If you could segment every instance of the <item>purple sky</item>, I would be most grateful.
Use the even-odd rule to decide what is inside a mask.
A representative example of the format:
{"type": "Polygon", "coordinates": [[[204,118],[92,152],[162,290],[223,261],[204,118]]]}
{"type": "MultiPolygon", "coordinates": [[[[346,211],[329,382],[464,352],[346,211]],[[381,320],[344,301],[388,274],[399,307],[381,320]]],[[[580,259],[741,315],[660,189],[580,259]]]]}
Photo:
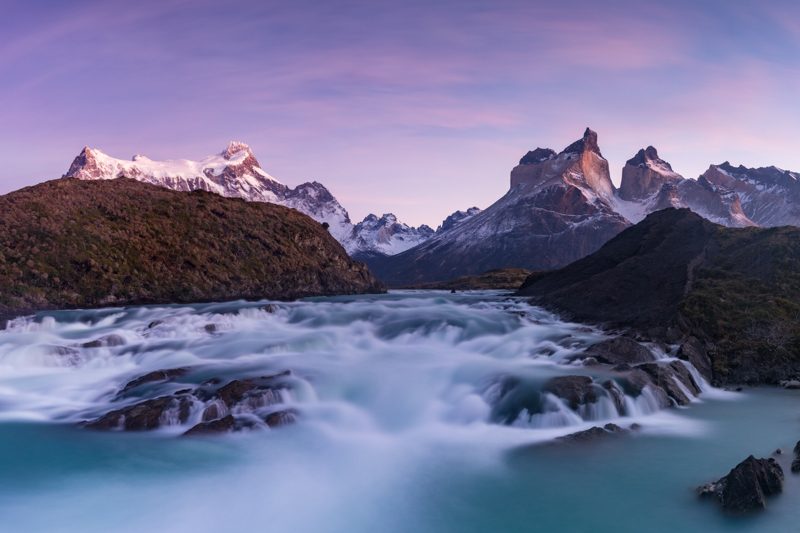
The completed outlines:
{"type": "Polygon", "coordinates": [[[126,2],[0,0],[0,160],[0,193],[61,175],[85,144],[125,159],[139,152],[154,158],[198,158],[222,150],[229,139],[248,141],[266,170],[291,186],[313,178],[326,184],[356,220],[369,213],[394,212],[406,222],[436,224],[454,209],[489,205],[507,189],[509,171],[526,150],[541,146],[559,150],[580,136],[587,124],[599,132],[601,148],[611,164],[613,180],[618,182],[622,164],[641,147],[653,143],[678,172],[694,178],[713,162],[800,169],[800,3],[793,1],[524,1],[245,1],[236,2],[172,0],[126,2]]]}

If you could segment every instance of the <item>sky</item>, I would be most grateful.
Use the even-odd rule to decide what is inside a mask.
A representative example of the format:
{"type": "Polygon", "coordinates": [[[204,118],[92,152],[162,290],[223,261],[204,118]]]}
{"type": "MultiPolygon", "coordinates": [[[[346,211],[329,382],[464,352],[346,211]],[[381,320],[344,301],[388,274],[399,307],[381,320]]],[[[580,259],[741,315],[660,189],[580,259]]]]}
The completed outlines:
{"type": "Polygon", "coordinates": [[[266,171],[290,186],[314,179],[325,184],[357,221],[367,214],[392,212],[407,223],[437,225],[449,213],[472,206],[486,207],[508,190],[510,169],[529,150],[540,146],[562,150],[589,126],[598,131],[600,147],[618,184],[623,164],[640,148],[651,144],[684,177],[697,177],[713,162],[800,169],[800,3],[793,0],[549,1],[350,1],[192,0],[126,1],[0,0],[0,194],[62,175],[85,144],[124,159],[140,152],[154,159],[197,159],[223,150],[229,140],[247,141],[266,171]]]}

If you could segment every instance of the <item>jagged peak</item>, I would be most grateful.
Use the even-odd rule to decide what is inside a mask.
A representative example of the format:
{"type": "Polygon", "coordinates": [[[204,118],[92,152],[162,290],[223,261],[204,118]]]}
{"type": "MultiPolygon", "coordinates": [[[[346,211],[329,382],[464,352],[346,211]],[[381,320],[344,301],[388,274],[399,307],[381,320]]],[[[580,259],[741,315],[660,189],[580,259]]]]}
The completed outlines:
{"type": "Polygon", "coordinates": [[[657,163],[660,165],[672,171],[672,168],[670,164],[659,157],[657,149],[651,145],[639,150],[635,156],[627,161],[626,165],[638,166],[639,165],[645,165],[649,162],[657,163]]]}
{"type": "Polygon", "coordinates": [[[561,153],[575,153],[580,154],[589,151],[593,152],[602,157],[602,154],[599,148],[598,141],[598,136],[596,132],[588,127],[585,130],[582,138],[574,142],[565,148],[561,153]]]}
{"type": "Polygon", "coordinates": [[[243,142],[239,141],[232,140],[228,144],[226,148],[219,154],[227,160],[229,160],[237,154],[241,152],[246,152],[250,156],[254,155],[249,145],[243,142]]]}

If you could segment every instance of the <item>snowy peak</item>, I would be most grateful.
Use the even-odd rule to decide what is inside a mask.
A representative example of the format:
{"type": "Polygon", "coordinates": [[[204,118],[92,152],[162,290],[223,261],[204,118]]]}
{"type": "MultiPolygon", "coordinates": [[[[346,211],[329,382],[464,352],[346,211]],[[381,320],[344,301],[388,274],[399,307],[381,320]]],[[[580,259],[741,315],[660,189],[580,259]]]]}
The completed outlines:
{"type": "Polygon", "coordinates": [[[367,255],[379,255],[386,256],[400,253],[426,241],[435,233],[428,225],[422,225],[416,228],[397,221],[397,217],[391,213],[387,213],[379,217],[371,213],[353,227],[350,238],[347,242],[346,247],[349,253],[356,257],[367,255]]]}
{"type": "Polygon", "coordinates": [[[241,154],[245,157],[254,157],[252,150],[248,144],[238,141],[230,141],[226,148],[220,154],[225,160],[232,160],[241,154]]]}

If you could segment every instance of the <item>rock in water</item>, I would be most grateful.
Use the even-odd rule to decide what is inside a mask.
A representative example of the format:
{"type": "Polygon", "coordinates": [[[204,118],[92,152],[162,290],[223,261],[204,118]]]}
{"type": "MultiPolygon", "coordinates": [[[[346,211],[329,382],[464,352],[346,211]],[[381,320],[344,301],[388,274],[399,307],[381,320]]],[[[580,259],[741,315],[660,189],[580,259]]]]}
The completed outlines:
{"type": "Polygon", "coordinates": [[[701,496],[712,496],[716,498],[725,510],[738,513],[758,510],[766,508],[766,498],[782,492],[784,477],[783,470],[775,459],[757,459],[751,455],[731,470],[729,474],[715,482],[699,487],[698,491],[701,496]]]}
{"type": "Polygon", "coordinates": [[[177,192],[122,177],[114,180],[83,181],[75,179],[59,179],[0,196],[0,316],[10,316],[50,309],[128,305],[151,303],[184,303],[241,299],[289,299],[307,296],[373,292],[384,290],[363,264],[351,260],[336,240],[315,221],[292,209],[265,203],[249,202],[200,191],[177,192]]]}
{"type": "Polygon", "coordinates": [[[591,346],[585,351],[585,356],[590,357],[594,357],[598,362],[613,365],[625,364],[634,365],[653,361],[655,358],[648,348],[633,340],[627,337],[616,337],[591,346]]]}
{"type": "Polygon", "coordinates": [[[791,465],[791,469],[792,473],[796,473],[800,472],[800,441],[798,441],[793,450],[794,457],[791,465]]]}

